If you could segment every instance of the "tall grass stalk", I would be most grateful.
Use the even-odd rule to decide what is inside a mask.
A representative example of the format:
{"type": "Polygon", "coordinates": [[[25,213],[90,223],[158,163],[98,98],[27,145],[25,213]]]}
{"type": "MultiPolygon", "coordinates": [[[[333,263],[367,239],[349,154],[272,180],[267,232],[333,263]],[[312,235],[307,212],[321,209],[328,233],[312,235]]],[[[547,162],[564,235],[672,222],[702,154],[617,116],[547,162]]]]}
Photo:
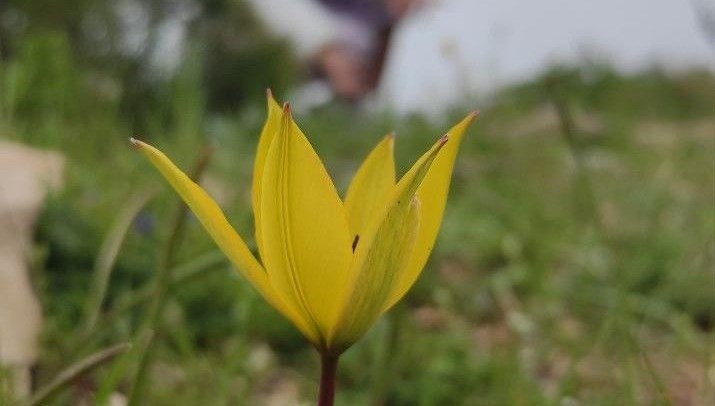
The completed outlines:
{"type": "Polygon", "coordinates": [[[45,404],[64,389],[71,385],[80,378],[98,367],[110,361],[131,348],[130,343],[120,343],[95,353],[70,366],[61,372],[48,384],[44,387],[38,390],[32,397],[27,406],[36,406],[45,404]]]}
{"type": "MultiPolygon", "coordinates": [[[[152,360],[155,341],[161,333],[161,316],[169,291],[175,255],[183,236],[187,217],[185,204],[179,199],[171,218],[168,237],[164,246],[160,253],[154,284],[153,300],[150,304],[143,326],[140,328],[139,337],[143,336],[149,330],[156,332],[151,336],[144,352],[139,355],[139,362],[128,403],[131,406],[144,404],[144,394],[151,378],[148,372],[152,360]]],[[[201,177],[209,162],[211,155],[211,149],[205,148],[200,151],[193,169],[190,173],[190,177],[196,181],[201,177]]]]}
{"type": "Polygon", "coordinates": [[[128,203],[121,208],[119,213],[102,244],[94,266],[93,280],[87,300],[84,332],[89,332],[94,329],[100,314],[113,268],[128,231],[134,219],[154,194],[150,192],[143,192],[131,197],[128,203]]]}

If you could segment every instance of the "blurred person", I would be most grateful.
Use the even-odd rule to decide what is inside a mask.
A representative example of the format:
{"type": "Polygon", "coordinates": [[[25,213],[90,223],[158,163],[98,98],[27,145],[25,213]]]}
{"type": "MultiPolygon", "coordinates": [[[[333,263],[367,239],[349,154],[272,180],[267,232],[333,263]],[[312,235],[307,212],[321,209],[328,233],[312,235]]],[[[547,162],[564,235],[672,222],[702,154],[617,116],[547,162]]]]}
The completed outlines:
{"type": "Polygon", "coordinates": [[[388,51],[391,37],[397,24],[411,11],[421,4],[422,0],[249,0],[258,15],[276,33],[286,37],[294,47],[299,57],[308,62],[313,77],[327,82],[334,96],[342,100],[352,102],[358,101],[378,86],[388,51]]]}

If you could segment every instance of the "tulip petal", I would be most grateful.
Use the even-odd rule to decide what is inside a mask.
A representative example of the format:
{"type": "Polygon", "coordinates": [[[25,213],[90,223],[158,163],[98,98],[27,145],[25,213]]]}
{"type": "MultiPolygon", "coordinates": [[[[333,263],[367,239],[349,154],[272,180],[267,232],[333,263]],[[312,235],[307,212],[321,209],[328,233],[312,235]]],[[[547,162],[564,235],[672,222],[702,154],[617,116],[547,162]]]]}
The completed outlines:
{"type": "Polygon", "coordinates": [[[262,184],[265,162],[268,150],[275,135],[280,129],[283,113],[282,109],[274,99],[270,90],[267,90],[267,118],[262,129],[259,140],[254,165],[252,191],[252,199],[255,229],[255,239],[260,255],[264,257],[262,240],[261,219],[260,221],[261,211],[260,205],[261,201],[262,184]]]}
{"type": "Polygon", "coordinates": [[[343,296],[349,268],[352,257],[350,235],[344,208],[332,182],[319,158],[302,132],[291,118],[290,111],[286,106],[281,129],[276,135],[269,149],[265,164],[261,202],[261,215],[264,250],[264,262],[272,284],[291,305],[302,310],[323,335],[334,322],[339,302],[343,296]]]}
{"type": "Polygon", "coordinates": [[[394,135],[390,134],[383,139],[370,153],[358,170],[350,184],[345,199],[345,209],[347,214],[354,245],[359,242],[360,235],[364,234],[365,230],[370,219],[380,213],[381,209],[386,207],[395,185],[395,166],[393,154],[394,146],[394,135]]]}
{"type": "Polygon", "coordinates": [[[387,303],[387,310],[403,297],[419,276],[427,261],[435,242],[441,223],[451,180],[455,160],[465,131],[478,115],[474,112],[468,115],[459,123],[450,129],[447,135],[450,141],[437,156],[417,191],[421,203],[420,220],[420,228],[411,259],[400,281],[393,290],[387,303]]]}
{"type": "Polygon", "coordinates": [[[393,207],[386,216],[375,238],[376,243],[369,249],[363,250],[356,273],[360,273],[353,283],[353,290],[345,302],[342,314],[331,335],[328,347],[335,353],[340,353],[346,349],[364,335],[383,311],[385,301],[391,292],[391,288],[398,282],[399,270],[404,269],[411,257],[419,226],[419,201],[415,195],[412,200],[393,207]]]}
{"type": "Polygon", "coordinates": [[[277,294],[270,284],[267,274],[252,254],[244,242],[227,221],[222,211],[213,199],[199,186],[173,164],[162,152],[150,145],[138,140],[131,139],[132,144],[144,154],[180,196],[197,218],[221,250],[238,270],[269,303],[287,318],[311,341],[317,341],[317,331],[295,310],[289,307],[277,294]]]}
{"type": "Polygon", "coordinates": [[[418,189],[438,153],[447,141],[447,137],[442,137],[430,150],[421,157],[413,167],[400,181],[391,194],[388,204],[380,210],[378,222],[374,222],[369,225],[362,244],[358,246],[351,270],[350,290],[342,304],[342,310],[337,324],[331,332],[329,345],[330,351],[340,352],[359,339],[370,327],[385,308],[385,304],[397,284],[401,281],[401,277],[411,258],[420,227],[420,202],[416,195],[418,189]]]}

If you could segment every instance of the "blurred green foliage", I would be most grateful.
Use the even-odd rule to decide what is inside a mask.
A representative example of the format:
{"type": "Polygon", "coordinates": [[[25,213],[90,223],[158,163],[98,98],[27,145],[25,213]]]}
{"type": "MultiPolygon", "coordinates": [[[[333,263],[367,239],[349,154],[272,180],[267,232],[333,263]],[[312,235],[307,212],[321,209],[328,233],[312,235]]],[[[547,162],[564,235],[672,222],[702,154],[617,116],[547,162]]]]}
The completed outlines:
{"type": "MultiPolygon", "coordinates": [[[[338,404],[442,405],[547,404],[694,404],[709,399],[713,386],[706,373],[712,368],[715,276],[715,77],[701,70],[671,75],[655,69],[627,77],[599,64],[556,70],[527,83],[504,90],[485,104],[460,153],[439,241],[424,273],[408,297],[343,357],[339,375],[338,404]],[[556,93],[568,104],[575,126],[575,143],[567,142],[553,104],[556,93]]],[[[113,54],[122,63],[108,64],[82,50],[76,29],[88,12],[109,15],[104,2],[80,2],[62,18],[33,2],[7,2],[0,7],[0,13],[22,12],[27,24],[4,47],[0,76],[0,136],[61,151],[68,157],[65,188],[49,200],[38,226],[35,276],[46,319],[37,379],[40,385],[80,356],[107,344],[133,339],[147,306],[127,306],[151,283],[176,197],[125,140],[139,130],[184,168],[190,167],[200,146],[213,146],[214,154],[204,182],[221,203],[235,228],[252,244],[250,189],[253,153],[264,114],[263,88],[271,84],[279,97],[297,75],[290,54],[246,15],[241,2],[207,1],[192,27],[191,51],[170,79],[143,83],[141,56],[113,54]],[[157,190],[158,194],[134,221],[115,265],[99,326],[89,339],[80,335],[87,292],[99,246],[121,207],[138,191],[157,190]]],[[[286,403],[314,399],[318,360],[301,337],[223,262],[218,271],[201,273],[171,288],[151,373],[152,387],[145,404],[257,404],[272,396],[286,403]]],[[[297,118],[343,192],[360,159],[388,130],[397,130],[397,160],[400,172],[471,106],[435,124],[420,117],[371,116],[340,106],[329,106],[297,118]]],[[[176,264],[187,264],[216,249],[198,223],[190,216],[176,264]]],[[[110,372],[99,371],[55,401],[59,404],[73,404],[107,379],[110,372]]],[[[132,378],[130,370],[118,386],[125,393],[132,378]]]]}
{"type": "Polygon", "coordinates": [[[165,126],[182,119],[176,115],[201,113],[207,105],[213,111],[235,111],[248,101],[263,97],[266,87],[281,93],[294,84],[302,72],[286,44],[267,33],[244,1],[218,0],[148,0],[47,2],[39,0],[11,0],[0,3],[0,60],[8,71],[3,90],[5,108],[11,113],[55,114],[77,121],[91,109],[84,108],[98,102],[111,105],[112,114],[120,113],[133,132],[154,131],[157,124],[165,126]],[[167,48],[166,41],[183,40],[186,62],[181,66],[173,66],[174,52],[182,51],[167,48]],[[191,89],[206,89],[205,94],[191,94],[185,85],[197,81],[191,89]],[[191,105],[187,110],[177,111],[171,107],[181,103],[191,105]],[[175,39],[168,32],[182,26],[175,39]],[[31,83],[34,91],[29,95],[26,90],[31,83]]]}

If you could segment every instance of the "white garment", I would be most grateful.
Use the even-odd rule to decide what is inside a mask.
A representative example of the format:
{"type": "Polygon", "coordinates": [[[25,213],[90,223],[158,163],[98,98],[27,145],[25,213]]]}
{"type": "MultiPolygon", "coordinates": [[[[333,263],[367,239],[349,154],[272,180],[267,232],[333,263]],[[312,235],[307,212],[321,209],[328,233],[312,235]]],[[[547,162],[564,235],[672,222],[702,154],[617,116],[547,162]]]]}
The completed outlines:
{"type": "Polygon", "coordinates": [[[316,54],[319,50],[337,39],[340,28],[340,20],[331,12],[313,0],[248,0],[259,18],[267,25],[269,29],[290,42],[299,57],[307,59],[316,54]]]}
{"type": "Polygon", "coordinates": [[[371,28],[357,19],[336,13],[313,0],[248,0],[258,16],[270,30],[289,41],[300,58],[309,59],[326,46],[332,44],[341,44],[353,51],[363,56],[368,56],[372,52],[375,39],[375,34],[371,28]]]}

